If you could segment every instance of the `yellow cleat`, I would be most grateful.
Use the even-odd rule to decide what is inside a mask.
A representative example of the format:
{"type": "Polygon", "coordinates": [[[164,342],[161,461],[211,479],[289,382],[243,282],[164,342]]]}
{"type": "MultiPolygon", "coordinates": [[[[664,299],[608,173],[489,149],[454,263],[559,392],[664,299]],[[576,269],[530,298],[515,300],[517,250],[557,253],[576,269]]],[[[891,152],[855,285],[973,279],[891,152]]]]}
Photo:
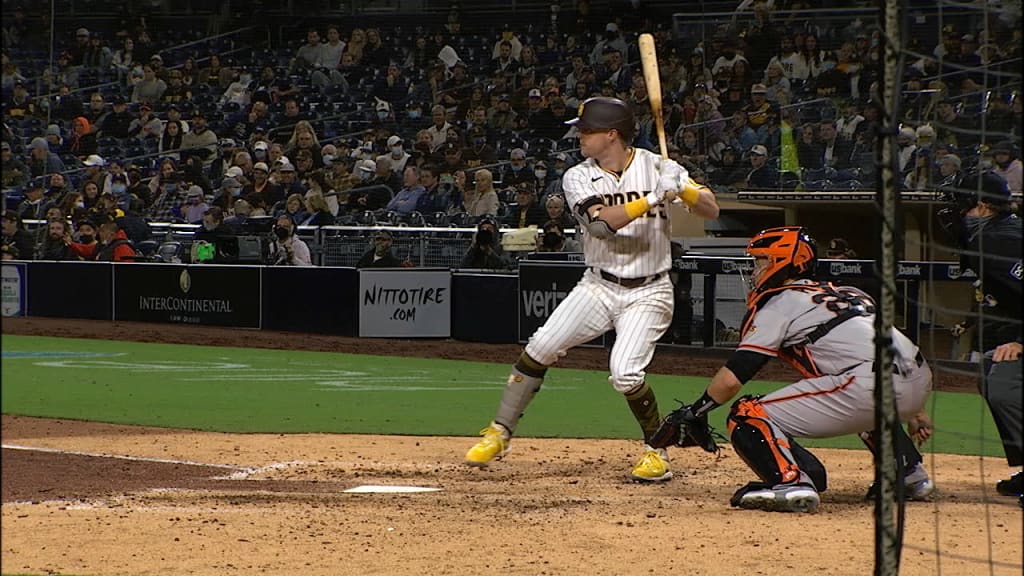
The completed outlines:
{"type": "Polygon", "coordinates": [[[506,455],[509,451],[509,439],[503,429],[492,423],[492,424],[480,431],[482,439],[468,451],[465,457],[465,463],[470,466],[479,467],[485,467],[493,460],[500,459],[506,455]]]}
{"type": "Polygon", "coordinates": [[[669,468],[669,462],[666,449],[653,449],[648,446],[645,453],[641,458],[632,471],[631,476],[632,479],[639,482],[662,482],[670,480],[673,474],[669,468]]]}

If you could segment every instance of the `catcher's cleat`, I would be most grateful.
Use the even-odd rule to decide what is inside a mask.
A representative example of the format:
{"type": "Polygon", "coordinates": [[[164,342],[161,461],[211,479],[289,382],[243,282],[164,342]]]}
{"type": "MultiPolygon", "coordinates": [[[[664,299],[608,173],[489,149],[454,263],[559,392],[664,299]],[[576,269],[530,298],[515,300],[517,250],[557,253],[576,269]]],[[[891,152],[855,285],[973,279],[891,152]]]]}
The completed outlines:
{"type": "Polygon", "coordinates": [[[485,467],[493,460],[500,459],[506,455],[509,451],[509,438],[503,429],[493,423],[480,432],[482,439],[468,451],[465,457],[465,463],[470,466],[479,467],[485,467]]]}
{"type": "Polygon", "coordinates": [[[771,486],[758,482],[753,482],[742,488],[735,493],[730,502],[731,506],[747,509],[756,509],[770,511],[811,513],[816,510],[820,502],[819,494],[813,487],[807,484],[783,484],[771,486]]]}
{"type": "MultiPolygon", "coordinates": [[[[904,493],[905,499],[909,501],[928,501],[934,492],[935,487],[926,470],[920,462],[915,467],[911,473],[905,476],[904,493]]],[[[878,490],[877,483],[873,482],[870,486],[865,496],[865,500],[874,500],[878,490]]]]}
{"type": "Polygon", "coordinates": [[[1024,472],[1018,472],[1008,479],[997,482],[996,487],[997,492],[1001,495],[1008,496],[1014,496],[1020,498],[1024,498],[1024,472]]]}
{"type": "Polygon", "coordinates": [[[664,482],[672,479],[672,473],[669,467],[669,461],[666,449],[655,449],[645,445],[645,453],[634,467],[631,473],[631,477],[634,481],[643,482],[664,482]]]}

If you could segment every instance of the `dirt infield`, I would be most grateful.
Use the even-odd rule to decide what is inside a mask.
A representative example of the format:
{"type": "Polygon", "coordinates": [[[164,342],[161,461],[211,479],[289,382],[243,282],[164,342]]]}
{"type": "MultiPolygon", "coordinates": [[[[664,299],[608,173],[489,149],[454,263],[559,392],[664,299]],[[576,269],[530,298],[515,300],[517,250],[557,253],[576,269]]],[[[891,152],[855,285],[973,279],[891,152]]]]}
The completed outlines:
{"type": "MultiPolygon", "coordinates": [[[[676,479],[662,486],[630,484],[625,477],[638,452],[636,443],[618,440],[516,439],[509,457],[486,470],[466,469],[459,461],[471,441],[466,438],[350,435],[243,435],[149,428],[8,416],[2,417],[2,567],[4,572],[157,575],[301,574],[305,575],[652,574],[666,573],[708,575],[803,573],[858,576],[872,572],[873,509],[861,499],[872,472],[866,452],[816,450],[828,467],[831,481],[818,514],[800,516],[740,511],[727,506],[733,490],[752,479],[745,465],[727,447],[720,460],[690,449],[672,452],[676,479]],[[361,485],[407,485],[442,489],[416,494],[351,494],[343,491],[361,485]]],[[[994,495],[990,486],[1007,472],[1002,459],[937,455],[928,459],[940,491],[935,502],[908,505],[903,575],[1020,574],[1022,551],[1021,512],[1012,501],[994,495]]],[[[294,335],[193,327],[35,319],[4,320],[4,333],[51,335],[280,348],[295,344],[294,335]]],[[[510,362],[519,348],[438,341],[389,341],[386,348],[397,354],[510,362]]],[[[711,375],[722,360],[661,350],[651,371],[711,375]]],[[[381,342],[320,336],[298,338],[307,349],[379,354],[381,342]]],[[[565,366],[594,368],[605,364],[604,351],[581,350],[571,353],[565,366]]],[[[786,380],[793,376],[782,371],[766,376],[786,380]]]]}

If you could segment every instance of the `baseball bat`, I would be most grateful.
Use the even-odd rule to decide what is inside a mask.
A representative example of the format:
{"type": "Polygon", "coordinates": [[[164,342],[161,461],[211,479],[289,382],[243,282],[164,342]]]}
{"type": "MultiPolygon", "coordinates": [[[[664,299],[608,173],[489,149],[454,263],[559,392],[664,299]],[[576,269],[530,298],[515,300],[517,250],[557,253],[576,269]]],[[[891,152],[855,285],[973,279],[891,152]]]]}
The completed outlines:
{"type": "Polygon", "coordinates": [[[639,36],[639,45],[641,61],[645,83],[659,142],[660,153],[663,159],[668,158],[666,137],[662,107],[662,92],[655,45],[653,36],[647,32],[639,36]]]}

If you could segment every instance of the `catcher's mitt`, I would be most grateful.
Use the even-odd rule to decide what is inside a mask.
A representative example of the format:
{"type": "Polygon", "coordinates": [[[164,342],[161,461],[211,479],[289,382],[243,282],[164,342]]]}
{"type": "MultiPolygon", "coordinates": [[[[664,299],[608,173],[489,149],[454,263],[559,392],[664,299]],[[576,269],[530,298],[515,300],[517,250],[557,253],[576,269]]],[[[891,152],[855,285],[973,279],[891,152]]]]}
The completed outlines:
{"type": "Polygon", "coordinates": [[[667,415],[662,421],[658,429],[648,441],[649,445],[655,448],[665,448],[669,446],[675,446],[684,447],[697,446],[708,452],[717,454],[720,449],[716,441],[725,441],[724,437],[719,434],[708,424],[707,415],[696,416],[691,409],[691,405],[687,405],[680,402],[681,406],[667,415]]]}

